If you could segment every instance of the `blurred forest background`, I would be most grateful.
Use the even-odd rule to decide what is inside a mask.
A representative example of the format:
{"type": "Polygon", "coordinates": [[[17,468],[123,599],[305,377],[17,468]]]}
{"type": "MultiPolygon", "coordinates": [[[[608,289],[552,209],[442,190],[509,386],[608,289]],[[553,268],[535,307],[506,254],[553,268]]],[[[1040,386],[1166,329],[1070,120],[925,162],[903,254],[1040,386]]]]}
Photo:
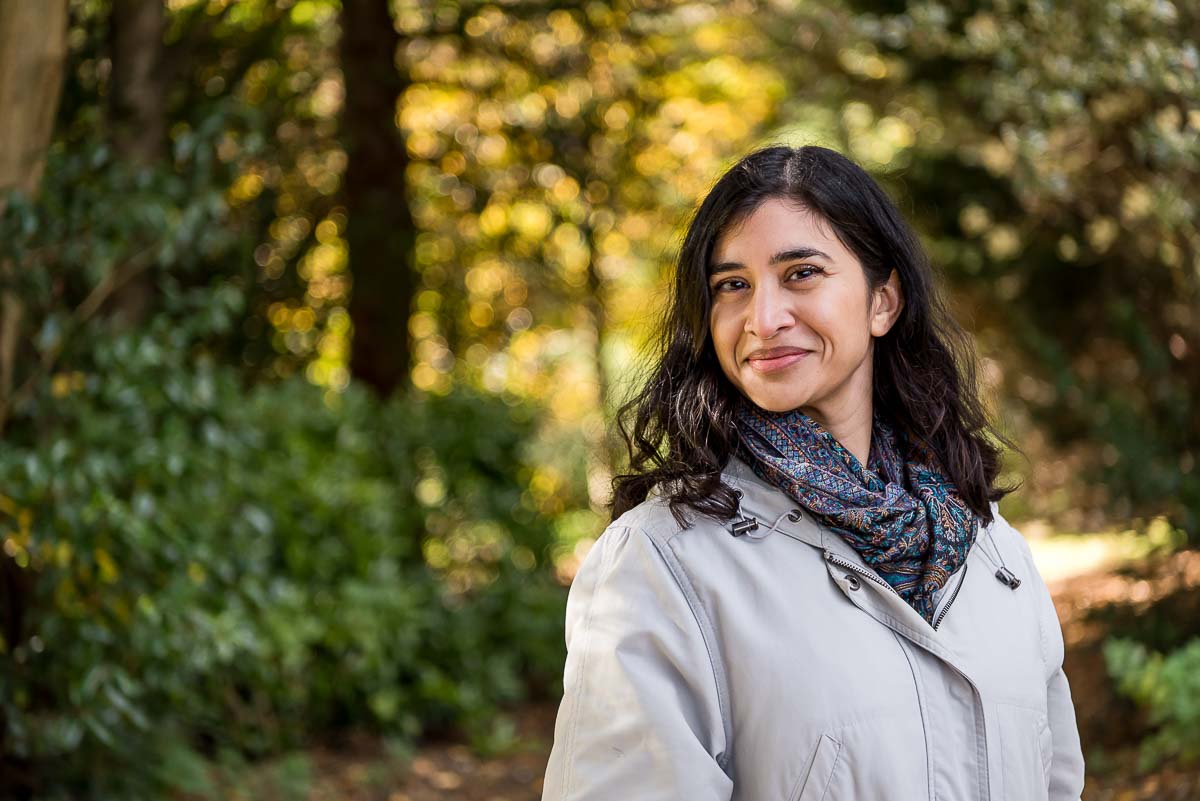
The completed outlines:
{"type": "Polygon", "coordinates": [[[613,412],[640,377],[672,258],[691,210],[723,169],[754,146],[777,142],[834,146],[873,171],[917,225],[985,359],[984,380],[1002,426],[1023,445],[1007,471],[1025,485],[1004,507],[1032,541],[1057,594],[1089,768],[1088,798],[1200,798],[1200,299],[1200,6],[1166,0],[803,0],[492,0],[4,0],[0,5],[0,744],[0,797],[21,799],[306,798],[536,798],[561,681],[565,585],[606,521],[610,478],[624,458],[612,435],[613,412]]]}

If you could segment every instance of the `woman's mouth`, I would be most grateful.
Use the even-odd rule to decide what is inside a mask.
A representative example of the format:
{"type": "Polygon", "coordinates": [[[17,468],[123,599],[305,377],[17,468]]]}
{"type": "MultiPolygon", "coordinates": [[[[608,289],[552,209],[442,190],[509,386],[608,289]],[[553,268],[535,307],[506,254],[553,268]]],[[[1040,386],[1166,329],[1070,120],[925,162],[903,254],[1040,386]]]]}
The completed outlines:
{"type": "Polygon", "coordinates": [[[748,359],[750,366],[756,371],[760,373],[772,373],[786,368],[796,363],[812,352],[810,351],[802,351],[771,358],[754,358],[748,359]]]}

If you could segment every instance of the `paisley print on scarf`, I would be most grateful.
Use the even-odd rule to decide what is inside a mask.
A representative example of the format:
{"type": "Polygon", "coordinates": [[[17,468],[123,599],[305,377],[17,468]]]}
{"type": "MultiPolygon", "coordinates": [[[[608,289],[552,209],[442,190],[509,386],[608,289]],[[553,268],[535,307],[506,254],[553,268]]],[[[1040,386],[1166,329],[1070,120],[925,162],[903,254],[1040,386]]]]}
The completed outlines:
{"type": "Polygon", "coordinates": [[[764,480],[778,487],[825,525],[839,533],[884,580],[912,607],[932,625],[935,594],[966,558],[977,533],[979,519],[960,497],[953,483],[939,470],[939,461],[927,450],[895,431],[878,413],[874,415],[869,459],[866,467],[820,424],[798,409],[787,412],[768,412],[743,398],[734,416],[739,433],[738,455],[764,480]]]}

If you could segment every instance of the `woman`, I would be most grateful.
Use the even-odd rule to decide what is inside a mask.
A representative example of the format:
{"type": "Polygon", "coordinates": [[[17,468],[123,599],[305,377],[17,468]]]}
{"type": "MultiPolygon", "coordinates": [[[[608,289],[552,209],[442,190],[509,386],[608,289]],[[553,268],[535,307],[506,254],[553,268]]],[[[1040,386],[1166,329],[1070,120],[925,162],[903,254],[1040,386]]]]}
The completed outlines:
{"type": "Polygon", "coordinates": [[[828,148],[770,147],[748,155],[719,180],[692,220],[682,247],[658,365],[642,393],[621,410],[633,471],[615,481],[614,519],[581,565],[568,599],[565,687],[543,791],[543,800],[745,799],[750,800],[1079,799],[1083,787],[1083,760],[1063,660],[1063,640],[1053,605],[1024,540],[997,512],[999,451],[977,394],[969,340],[937,298],[930,266],[913,232],[878,185],[857,165],[828,148]]]}

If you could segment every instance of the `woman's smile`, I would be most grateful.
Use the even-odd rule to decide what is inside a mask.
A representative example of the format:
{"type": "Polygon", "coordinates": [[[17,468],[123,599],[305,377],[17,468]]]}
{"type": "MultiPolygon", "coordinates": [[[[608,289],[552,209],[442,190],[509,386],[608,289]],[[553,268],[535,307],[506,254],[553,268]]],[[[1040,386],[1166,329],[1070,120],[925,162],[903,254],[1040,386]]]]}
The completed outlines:
{"type": "Polygon", "coordinates": [[[751,357],[747,361],[753,369],[760,373],[776,373],[799,362],[811,353],[811,351],[797,351],[772,357],[751,357]]]}

